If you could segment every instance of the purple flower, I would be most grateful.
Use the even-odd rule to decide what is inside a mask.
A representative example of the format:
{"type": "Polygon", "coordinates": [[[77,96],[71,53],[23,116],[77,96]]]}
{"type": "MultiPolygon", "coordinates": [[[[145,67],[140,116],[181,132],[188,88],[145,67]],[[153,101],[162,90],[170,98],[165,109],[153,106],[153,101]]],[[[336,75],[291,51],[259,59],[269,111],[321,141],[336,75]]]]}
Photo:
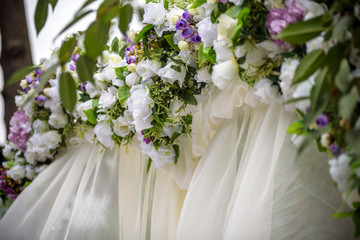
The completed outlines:
{"type": "Polygon", "coordinates": [[[6,176],[6,171],[1,171],[1,175],[4,176],[6,176]]]}
{"type": "Polygon", "coordinates": [[[176,30],[183,30],[188,28],[188,24],[186,20],[182,18],[182,19],[179,20],[176,24],[176,30]]]}
{"type": "Polygon", "coordinates": [[[86,92],[86,83],[81,83],[81,85],[80,86],[82,91],[86,92]]]}
{"type": "Polygon", "coordinates": [[[10,132],[8,136],[9,141],[13,143],[20,149],[24,151],[26,151],[26,144],[29,137],[30,136],[31,126],[29,119],[26,115],[25,111],[23,110],[17,110],[19,111],[15,112],[10,121],[10,132]]]}
{"type": "Polygon", "coordinates": [[[42,102],[45,102],[47,100],[46,96],[42,95],[40,95],[34,98],[36,101],[42,102]]]}
{"type": "Polygon", "coordinates": [[[143,139],[146,144],[148,144],[152,141],[148,138],[145,138],[143,139]]]}
{"type": "Polygon", "coordinates": [[[42,70],[39,68],[38,67],[35,71],[35,73],[38,77],[39,76],[42,74],[42,70]]]}
{"type": "Polygon", "coordinates": [[[195,35],[191,37],[190,41],[194,43],[198,43],[201,42],[201,38],[199,34],[197,32],[195,35]]]}
{"type": "Polygon", "coordinates": [[[128,56],[132,55],[133,51],[134,53],[134,49],[131,45],[129,48],[128,46],[125,50],[125,55],[128,56]]]}
{"type": "Polygon", "coordinates": [[[332,152],[332,153],[334,156],[338,155],[338,145],[335,143],[334,143],[329,146],[329,147],[332,152]]]}
{"type": "Polygon", "coordinates": [[[228,2],[228,0],[220,0],[220,2],[224,3],[228,2]]]}
{"type": "Polygon", "coordinates": [[[325,114],[321,114],[317,117],[316,122],[316,123],[319,127],[323,127],[328,125],[329,124],[329,120],[327,116],[325,114]]]}
{"type": "Polygon", "coordinates": [[[38,88],[37,87],[39,84],[39,78],[35,78],[34,81],[34,88],[38,88]]]}
{"type": "Polygon", "coordinates": [[[182,36],[186,39],[191,37],[194,31],[193,28],[187,28],[189,29],[184,29],[182,32],[182,36]]]}
{"type": "Polygon", "coordinates": [[[77,68],[75,64],[71,63],[69,66],[70,70],[75,72],[77,68]]]}
{"type": "Polygon", "coordinates": [[[24,89],[21,90],[25,93],[28,93],[29,89],[28,87],[24,89]]]}
{"type": "Polygon", "coordinates": [[[5,189],[7,185],[6,182],[2,181],[0,184],[0,189],[5,189]]]}
{"type": "Polygon", "coordinates": [[[12,199],[16,199],[17,197],[17,195],[16,194],[12,194],[11,197],[12,199]]]}
{"type": "Polygon", "coordinates": [[[286,27],[290,24],[303,20],[304,16],[304,11],[298,3],[297,0],[287,0],[285,5],[287,5],[282,9],[271,9],[267,17],[266,26],[268,30],[271,37],[277,44],[285,49],[290,49],[291,45],[279,39],[274,38],[286,27]]]}
{"type": "Polygon", "coordinates": [[[31,84],[32,82],[31,78],[27,76],[25,79],[26,79],[28,84],[31,84]]]}
{"type": "Polygon", "coordinates": [[[7,188],[4,192],[5,195],[8,195],[13,193],[13,189],[9,188],[7,188]]]}
{"type": "Polygon", "coordinates": [[[76,52],[73,56],[72,59],[75,63],[76,62],[79,60],[80,55],[76,52]]]}
{"type": "Polygon", "coordinates": [[[187,9],[182,15],[182,18],[186,20],[187,21],[189,21],[191,19],[191,15],[189,13],[187,9]]]}
{"type": "Polygon", "coordinates": [[[136,57],[132,55],[130,56],[126,56],[126,60],[127,64],[136,63],[136,57]]]}

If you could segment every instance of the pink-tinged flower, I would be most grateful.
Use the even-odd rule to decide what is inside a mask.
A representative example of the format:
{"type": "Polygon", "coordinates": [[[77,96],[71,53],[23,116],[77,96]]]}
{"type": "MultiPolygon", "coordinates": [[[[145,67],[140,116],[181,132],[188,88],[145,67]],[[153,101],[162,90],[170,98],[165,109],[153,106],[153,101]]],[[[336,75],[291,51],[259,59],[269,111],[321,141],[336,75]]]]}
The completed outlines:
{"type": "Polygon", "coordinates": [[[8,136],[9,141],[13,143],[20,149],[24,151],[26,151],[26,144],[29,138],[31,129],[31,125],[29,119],[26,115],[25,111],[23,110],[17,110],[19,111],[15,112],[10,121],[10,132],[8,136]]]}
{"type": "Polygon", "coordinates": [[[285,28],[292,23],[294,23],[303,20],[305,15],[304,10],[297,1],[299,0],[287,0],[283,9],[271,9],[267,17],[266,25],[269,32],[270,36],[277,44],[285,49],[290,49],[291,45],[279,39],[275,39],[278,34],[285,28]]]}

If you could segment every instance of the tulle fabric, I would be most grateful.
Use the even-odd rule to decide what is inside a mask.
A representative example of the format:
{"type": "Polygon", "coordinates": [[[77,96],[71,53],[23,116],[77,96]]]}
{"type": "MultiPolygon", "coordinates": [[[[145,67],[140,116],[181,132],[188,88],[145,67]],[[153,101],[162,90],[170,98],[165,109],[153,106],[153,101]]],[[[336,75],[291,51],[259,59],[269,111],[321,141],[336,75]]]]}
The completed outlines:
{"type": "MultiPolygon", "coordinates": [[[[195,172],[186,197],[178,224],[177,239],[352,239],[354,235],[353,224],[350,219],[333,219],[330,214],[336,212],[342,204],[341,196],[333,185],[329,176],[326,155],[318,154],[316,148],[310,148],[300,158],[296,158],[297,150],[286,133],[287,128],[293,118],[293,113],[285,111],[282,105],[276,102],[269,105],[262,103],[249,92],[236,95],[236,98],[243,98],[242,105],[234,105],[235,94],[222,95],[222,108],[211,108],[213,99],[207,98],[209,104],[202,109],[203,121],[213,123],[204,125],[203,133],[210,132],[215,133],[206,135],[209,144],[200,160],[195,172]],[[221,109],[221,114],[215,111],[221,109]]],[[[231,88],[239,93],[239,88],[231,88]]],[[[216,95],[220,100],[221,93],[216,95]]],[[[221,102],[217,101],[218,107],[221,102]]]]}
{"type": "Polygon", "coordinates": [[[34,182],[19,196],[0,223],[0,233],[1,239],[27,240],[36,239],[146,239],[150,237],[154,239],[174,239],[178,220],[185,195],[185,192],[178,187],[171,174],[163,170],[152,167],[146,175],[147,157],[143,156],[139,150],[128,147],[123,147],[112,150],[105,150],[95,144],[83,142],[79,146],[71,148],[59,155],[55,162],[42,172],[34,182]]]}

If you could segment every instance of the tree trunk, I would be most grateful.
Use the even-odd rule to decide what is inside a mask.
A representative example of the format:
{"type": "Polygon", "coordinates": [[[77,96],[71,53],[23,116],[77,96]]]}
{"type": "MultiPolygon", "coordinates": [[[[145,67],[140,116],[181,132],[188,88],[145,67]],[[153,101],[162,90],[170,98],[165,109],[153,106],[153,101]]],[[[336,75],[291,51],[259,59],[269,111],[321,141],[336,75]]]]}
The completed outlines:
{"type": "MultiPolygon", "coordinates": [[[[28,34],[25,12],[23,0],[0,0],[0,25],[2,44],[2,51],[0,59],[0,63],[3,69],[4,81],[6,83],[13,73],[25,66],[32,65],[32,57],[28,34]]],[[[9,122],[11,117],[16,110],[16,107],[14,98],[19,88],[19,84],[14,84],[9,87],[4,87],[3,93],[5,104],[5,121],[7,129],[9,129],[9,122]]]]}

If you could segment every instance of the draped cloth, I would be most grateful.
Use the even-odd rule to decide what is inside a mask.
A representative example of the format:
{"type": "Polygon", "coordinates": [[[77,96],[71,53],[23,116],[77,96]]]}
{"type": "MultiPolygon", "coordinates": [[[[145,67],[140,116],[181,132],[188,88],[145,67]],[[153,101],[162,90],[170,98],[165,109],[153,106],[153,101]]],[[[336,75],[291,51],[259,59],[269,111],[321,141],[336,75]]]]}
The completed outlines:
{"type": "Polygon", "coordinates": [[[286,133],[286,129],[294,117],[293,113],[285,111],[282,105],[276,101],[271,104],[260,101],[242,82],[234,83],[224,90],[212,89],[199,106],[194,114],[192,139],[180,136],[179,142],[181,154],[177,165],[167,164],[161,169],[156,169],[152,166],[147,174],[147,158],[135,147],[118,147],[113,150],[106,150],[92,143],[84,142],[62,151],[54,162],[37,177],[21,194],[0,222],[0,235],[3,239],[166,239],[352,239],[354,233],[353,225],[350,219],[333,219],[330,214],[336,212],[341,205],[342,199],[329,177],[326,156],[317,152],[315,148],[308,148],[304,154],[297,158],[295,147],[286,133]]]}

